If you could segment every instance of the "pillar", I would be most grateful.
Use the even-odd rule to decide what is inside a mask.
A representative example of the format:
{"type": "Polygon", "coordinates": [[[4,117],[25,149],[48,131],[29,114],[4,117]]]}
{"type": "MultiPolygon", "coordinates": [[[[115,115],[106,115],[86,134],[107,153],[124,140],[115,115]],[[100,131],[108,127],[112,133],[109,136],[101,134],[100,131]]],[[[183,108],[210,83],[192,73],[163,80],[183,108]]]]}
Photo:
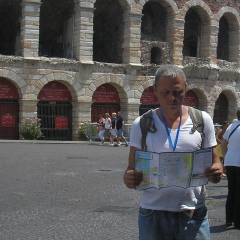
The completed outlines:
{"type": "Polygon", "coordinates": [[[123,52],[122,56],[123,60],[123,63],[128,64],[140,64],[141,52],[141,22],[142,14],[139,14],[127,13],[125,14],[124,15],[124,31],[123,52]]]}
{"type": "Polygon", "coordinates": [[[73,140],[79,140],[77,132],[79,127],[79,124],[82,123],[87,122],[91,122],[91,108],[92,102],[87,102],[79,101],[75,103],[74,102],[73,109],[73,114],[72,124],[73,132],[72,136],[73,140]]]}
{"type": "Polygon", "coordinates": [[[75,21],[74,36],[74,48],[73,50],[75,59],[79,60],[82,62],[92,62],[93,58],[93,14],[94,8],[92,7],[81,7],[77,5],[75,5],[75,18],[74,23],[75,21]]]}
{"type": "Polygon", "coordinates": [[[174,28],[173,26],[174,32],[174,40],[172,41],[173,45],[173,64],[181,66],[182,65],[183,57],[182,51],[183,49],[184,31],[184,20],[182,19],[176,19],[176,20],[174,23],[174,28]]]}
{"type": "Polygon", "coordinates": [[[40,10],[41,0],[23,0],[22,3],[22,11],[21,32],[21,48],[22,56],[27,58],[29,57],[31,58],[38,57],[39,47],[39,30],[40,10]]]}

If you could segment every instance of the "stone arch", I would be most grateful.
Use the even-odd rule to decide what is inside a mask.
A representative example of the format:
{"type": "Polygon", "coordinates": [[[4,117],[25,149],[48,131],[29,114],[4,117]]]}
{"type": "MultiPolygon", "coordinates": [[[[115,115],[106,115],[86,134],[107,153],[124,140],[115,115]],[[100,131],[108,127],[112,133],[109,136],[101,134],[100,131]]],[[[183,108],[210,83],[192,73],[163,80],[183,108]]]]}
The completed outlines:
{"type": "Polygon", "coordinates": [[[19,56],[21,55],[20,50],[20,34],[21,30],[20,23],[22,7],[21,4],[22,1],[12,0],[14,1],[1,1],[0,4],[0,30],[1,34],[0,45],[0,54],[3,55],[15,56],[19,56]]]}
{"type": "Polygon", "coordinates": [[[100,62],[116,63],[119,64],[123,63],[123,54],[124,30],[125,26],[124,21],[124,16],[125,16],[124,12],[126,12],[124,8],[118,0],[112,1],[107,0],[103,1],[97,0],[94,5],[93,20],[93,61],[100,62]]]}
{"type": "Polygon", "coordinates": [[[211,32],[211,26],[213,25],[212,20],[212,16],[213,16],[212,12],[210,8],[207,4],[200,0],[189,0],[180,11],[182,16],[186,16],[187,12],[191,8],[196,11],[201,20],[201,32],[199,50],[198,57],[206,58],[210,56],[210,48],[211,44],[210,40],[211,32]]]}
{"type": "MultiPolygon", "coordinates": [[[[156,2],[158,2],[162,4],[163,6],[169,8],[167,9],[168,13],[170,13],[174,15],[176,14],[177,11],[178,13],[178,7],[176,3],[172,0],[165,0],[167,1],[160,0],[156,0],[156,2]]],[[[150,0],[139,0],[139,2],[137,4],[141,6],[142,6],[141,11],[142,11],[143,6],[150,0]]],[[[134,1],[134,4],[132,4],[132,9],[135,4],[136,4],[135,1],[132,0],[133,3],[134,1]]],[[[141,15],[141,12],[137,12],[140,13],[141,15]]]]}
{"type": "Polygon", "coordinates": [[[198,99],[198,109],[200,110],[204,110],[204,112],[207,108],[208,101],[206,93],[204,90],[199,88],[195,86],[196,87],[192,86],[192,88],[190,85],[187,89],[187,91],[192,90],[190,91],[194,92],[198,99]]]}
{"type": "Polygon", "coordinates": [[[150,78],[149,80],[143,81],[141,85],[139,85],[139,86],[135,91],[134,98],[135,96],[135,101],[140,104],[140,99],[145,89],[146,89],[154,85],[154,80],[155,82],[154,78],[150,78]]]}
{"type": "Polygon", "coordinates": [[[73,58],[73,47],[74,49],[73,43],[74,39],[73,38],[74,29],[73,25],[74,21],[74,0],[65,0],[59,1],[53,0],[51,1],[43,0],[40,8],[39,29],[39,56],[43,56],[51,58],[53,57],[68,58],[73,58]],[[51,24],[48,23],[51,22],[51,24]]]}
{"type": "Polygon", "coordinates": [[[123,75],[108,75],[104,74],[106,75],[99,76],[94,80],[92,82],[85,90],[86,91],[88,96],[86,100],[90,102],[92,101],[92,97],[95,90],[100,86],[107,83],[110,84],[115,87],[119,94],[120,99],[126,99],[123,101],[127,102],[129,96],[130,88],[128,81],[126,79],[125,80],[123,75]]]}
{"type": "Polygon", "coordinates": [[[219,21],[221,17],[225,14],[226,14],[226,18],[229,20],[232,25],[232,29],[235,30],[239,30],[240,22],[240,20],[239,13],[236,11],[237,10],[231,7],[224,7],[219,10],[219,11],[216,15],[216,21],[219,21]]]}
{"type": "Polygon", "coordinates": [[[79,98],[80,99],[84,98],[84,101],[89,103],[90,104],[92,103],[92,99],[93,95],[97,88],[101,86],[101,85],[108,84],[114,87],[118,93],[119,99],[120,99],[119,106],[121,109],[121,111],[125,117],[125,119],[126,123],[129,119],[129,112],[128,107],[129,101],[131,104],[131,99],[132,97],[130,88],[129,84],[129,80],[125,79],[124,80],[124,76],[120,74],[116,75],[109,75],[105,74],[103,75],[98,75],[92,83],[87,87],[83,90],[87,93],[84,97],[84,95],[79,98]]]}
{"type": "MultiPolygon", "coordinates": [[[[89,7],[94,8],[94,5],[97,0],[88,0],[87,5],[86,2],[78,0],[74,0],[75,4],[80,6],[81,7],[89,7]]],[[[129,10],[130,8],[131,1],[132,2],[134,1],[132,0],[118,0],[119,4],[122,6],[124,11],[129,10]]]]}
{"type": "Polygon", "coordinates": [[[215,104],[220,94],[223,93],[227,99],[228,103],[228,121],[232,122],[231,121],[235,118],[236,118],[236,111],[239,104],[237,101],[238,101],[239,97],[235,90],[234,86],[227,85],[223,84],[219,84],[218,86],[215,85],[211,90],[211,91],[209,94],[210,97],[211,95],[210,103],[208,104],[211,104],[213,108],[213,110],[214,112],[215,104]]]}
{"type": "Polygon", "coordinates": [[[182,11],[186,12],[185,13],[192,7],[197,7],[198,14],[199,14],[202,19],[202,21],[204,17],[208,17],[206,18],[211,19],[211,16],[213,16],[213,14],[210,8],[206,3],[201,0],[191,0],[187,2],[186,2],[183,7],[182,10],[180,10],[182,16],[185,15],[182,11]]]}
{"type": "Polygon", "coordinates": [[[238,102],[237,102],[239,98],[236,93],[235,90],[235,88],[230,88],[226,86],[222,89],[222,93],[225,94],[226,97],[228,101],[229,106],[228,109],[228,120],[231,122],[235,117],[236,119],[236,113],[238,106],[238,102]]]}
{"type": "Polygon", "coordinates": [[[73,74],[68,74],[65,72],[59,72],[55,73],[51,73],[43,77],[37,81],[36,81],[32,87],[32,89],[31,93],[34,94],[35,94],[37,100],[37,97],[42,88],[48,83],[52,81],[56,81],[60,82],[66,86],[69,90],[72,96],[73,101],[77,99],[77,92],[81,87],[81,86],[78,81],[74,81],[74,79],[75,79],[73,74]]]}
{"type": "MultiPolygon", "coordinates": [[[[238,61],[239,57],[239,36],[240,22],[240,18],[238,13],[234,8],[230,7],[223,7],[216,15],[216,19],[219,23],[222,17],[225,17],[228,23],[229,29],[228,33],[229,35],[229,60],[230,62],[234,61],[238,61]]],[[[219,43],[219,38],[218,41],[219,43]]]]}
{"type": "MultiPolygon", "coordinates": [[[[167,13],[167,17],[166,34],[166,42],[169,42],[174,43],[175,27],[175,22],[177,18],[178,10],[179,10],[175,2],[171,0],[164,1],[162,0],[157,0],[154,2],[157,2],[161,4],[165,9],[167,13]]],[[[138,4],[141,5],[141,12],[138,14],[142,14],[142,12],[144,5],[148,2],[150,2],[147,0],[140,0],[138,4]]]]}
{"type": "Polygon", "coordinates": [[[237,102],[238,98],[235,87],[230,85],[226,85],[223,83],[219,83],[219,84],[214,86],[209,93],[209,96],[211,96],[211,101],[213,101],[215,102],[218,98],[221,92],[225,93],[226,96],[228,100],[237,102]]]}
{"type": "Polygon", "coordinates": [[[25,93],[27,86],[27,84],[23,78],[19,75],[14,72],[14,71],[6,69],[0,69],[0,77],[1,77],[5,78],[11,81],[16,87],[19,93],[19,98],[22,98],[25,93]]]}
{"type": "MultiPolygon", "coordinates": [[[[74,0],[75,4],[80,6],[81,7],[89,7],[93,8],[96,1],[97,0],[88,0],[87,3],[84,1],[78,0],[74,0]]],[[[119,3],[123,8],[125,10],[129,9],[130,7],[131,2],[135,1],[133,0],[118,0],[119,3]]]]}

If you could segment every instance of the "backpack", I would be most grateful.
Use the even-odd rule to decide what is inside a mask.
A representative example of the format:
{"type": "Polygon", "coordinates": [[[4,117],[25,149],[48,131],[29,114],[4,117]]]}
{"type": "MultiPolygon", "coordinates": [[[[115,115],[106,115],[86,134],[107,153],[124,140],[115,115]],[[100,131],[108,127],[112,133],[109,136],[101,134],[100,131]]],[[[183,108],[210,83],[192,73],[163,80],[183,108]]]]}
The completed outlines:
{"type": "MultiPolygon", "coordinates": [[[[141,144],[141,149],[147,152],[146,139],[148,132],[153,133],[155,133],[157,130],[154,123],[152,113],[152,109],[147,112],[143,114],[140,118],[140,126],[142,135],[141,144]]],[[[202,149],[203,143],[203,139],[205,138],[205,134],[203,133],[204,125],[202,115],[202,111],[199,110],[192,107],[188,107],[189,109],[190,118],[191,118],[193,122],[193,126],[191,130],[191,132],[195,132],[196,130],[200,133],[202,141],[201,145],[201,149],[202,149]]]]}

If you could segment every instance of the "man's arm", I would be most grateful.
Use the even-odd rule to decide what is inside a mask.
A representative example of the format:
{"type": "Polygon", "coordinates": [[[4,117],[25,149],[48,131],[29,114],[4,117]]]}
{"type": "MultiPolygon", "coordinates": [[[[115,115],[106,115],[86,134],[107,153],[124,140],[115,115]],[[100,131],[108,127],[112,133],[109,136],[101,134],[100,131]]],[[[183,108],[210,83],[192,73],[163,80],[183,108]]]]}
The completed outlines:
{"type": "Polygon", "coordinates": [[[218,183],[221,179],[223,171],[223,166],[220,160],[217,149],[215,146],[213,149],[213,163],[211,167],[205,169],[205,177],[207,177],[210,182],[214,183],[218,183]]]}
{"type": "Polygon", "coordinates": [[[141,150],[139,149],[131,146],[130,149],[129,158],[128,167],[124,174],[124,177],[123,177],[125,185],[129,188],[134,188],[139,185],[142,181],[143,180],[143,176],[141,172],[138,172],[134,170],[134,154],[135,150],[141,150]]]}
{"type": "Polygon", "coordinates": [[[120,128],[124,129],[124,121],[122,121],[122,127],[120,128]]]}
{"type": "Polygon", "coordinates": [[[218,131],[216,137],[217,143],[221,143],[221,139],[223,134],[222,135],[223,131],[222,129],[218,129],[218,131]]]}
{"type": "Polygon", "coordinates": [[[225,157],[227,150],[228,141],[225,139],[223,139],[221,143],[221,145],[223,157],[225,157]]]}

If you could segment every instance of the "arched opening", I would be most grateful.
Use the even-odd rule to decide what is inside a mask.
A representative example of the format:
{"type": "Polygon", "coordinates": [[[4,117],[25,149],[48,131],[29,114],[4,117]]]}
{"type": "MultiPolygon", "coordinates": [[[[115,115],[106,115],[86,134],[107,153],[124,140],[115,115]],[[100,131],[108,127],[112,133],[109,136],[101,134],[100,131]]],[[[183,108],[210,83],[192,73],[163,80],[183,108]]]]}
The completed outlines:
{"type": "Polygon", "coordinates": [[[21,7],[21,1],[17,0],[13,0],[9,1],[1,1],[0,4],[0,34],[1,38],[0,39],[0,54],[7,55],[21,55],[20,46],[20,29],[21,7]]]}
{"type": "Polygon", "coordinates": [[[227,20],[226,17],[222,16],[219,22],[218,45],[217,48],[217,58],[220,59],[224,60],[229,61],[229,25],[227,20]]]}
{"type": "Polygon", "coordinates": [[[37,105],[37,115],[41,120],[41,129],[43,134],[42,139],[45,140],[62,140],[60,141],[72,140],[72,105],[71,103],[72,99],[71,94],[68,89],[65,85],[61,83],[56,81],[52,81],[45,85],[39,93],[38,97],[39,101],[37,105]]]}
{"type": "Polygon", "coordinates": [[[19,139],[19,130],[18,126],[19,120],[19,105],[18,101],[19,97],[17,89],[14,84],[9,81],[9,80],[2,78],[0,78],[0,139],[9,139],[14,140],[19,139]]]}
{"type": "Polygon", "coordinates": [[[167,16],[167,12],[165,8],[158,2],[152,1],[148,1],[144,6],[142,11],[143,17],[142,16],[141,35],[141,39],[143,40],[156,41],[161,41],[165,42],[166,40],[166,32],[167,16]]]}
{"type": "Polygon", "coordinates": [[[153,47],[151,50],[151,63],[154,64],[160,65],[161,63],[161,49],[157,47],[153,47]]]}
{"type": "Polygon", "coordinates": [[[124,27],[123,18],[123,10],[121,6],[117,0],[97,0],[94,5],[95,9],[94,11],[93,28],[94,33],[93,36],[93,60],[95,61],[111,63],[122,63],[122,54],[123,48],[122,50],[123,36],[124,27]]]}
{"type": "Polygon", "coordinates": [[[153,86],[151,86],[144,90],[140,99],[140,102],[141,104],[139,108],[139,115],[141,115],[148,111],[148,110],[153,109],[154,109],[160,106],[159,104],[156,96],[153,89],[153,86]]]}
{"type": "Polygon", "coordinates": [[[189,90],[188,92],[187,90],[183,103],[183,105],[190,106],[195,107],[193,108],[198,108],[198,99],[196,95],[193,91],[189,90]]]}
{"type": "Polygon", "coordinates": [[[186,14],[185,18],[184,33],[184,38],[183,45],[184,43],[183,50],[183,56],[196,57],[198,57],[200,45],[201,33],[201,20],[197,12],[192,8],[190,8],[186,14]]]}
{"type": "Polygon", "coordinates": [[[215,123],[221,124],[223,122],[228,120],[228,102],[227,98],[224,93],[221,93],[218,98],[215,105],[213,121],[215,123]]]}
{"type": "Polygon", "coordinates": [[[39,56],[53,57],[68,58],[73,58],[73,36],[74,14],[74,0],[60,0],[62,1],[54,0],[42,0],[42,4],[40,10],[40,24],[39,47],[39,56]]]}
{"type": "Polygon", "coordinates": [[[117,112],[121,110],[120,104],[120,100],[119,95],[116,89],[116,88],[109,84],[104,84],[100,86],[95,90],[95,91],[92,98],[93,103],[91,107],[91,121],[94,122],[98,122],[100,117],[105,115],[105,113],[109,113],[110,115],[114,112],[118,113],[117,112]]]}

